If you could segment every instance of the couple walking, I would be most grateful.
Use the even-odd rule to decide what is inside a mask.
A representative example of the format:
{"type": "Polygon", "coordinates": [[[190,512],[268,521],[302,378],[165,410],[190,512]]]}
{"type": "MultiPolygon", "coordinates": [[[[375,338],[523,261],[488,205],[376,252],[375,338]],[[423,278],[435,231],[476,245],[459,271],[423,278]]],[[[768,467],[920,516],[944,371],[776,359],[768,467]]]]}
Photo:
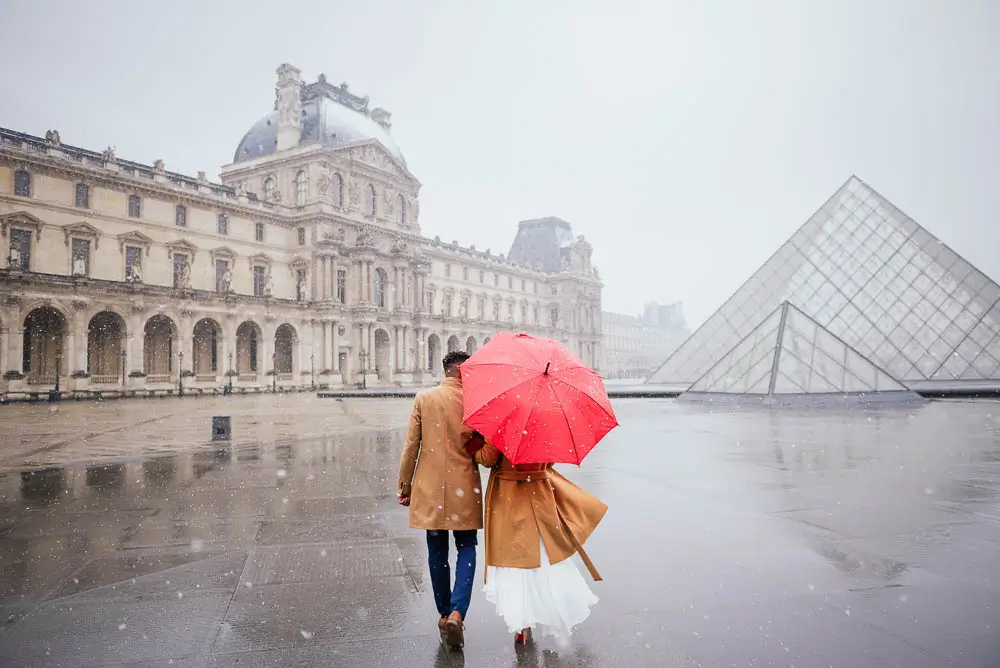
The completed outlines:
{"type": "Polygon", "coordinates": [[[570,557],[579,552],[594,580],[601,578],[581,547],[605,514],[608,507],[555,472],[549,462],[516,465],[463,421],[462,365],[470,356],[462,352],[451,352],[443,360],[445,379],[436,387],[419,393],[414,402],[399,471],[399,504],[409,506],[410,528],[426,530],[430,577],[439,618],[438,628],[447,645],[457,649],[464,645],[464,622],[469,608],[476,568],[478,530],[484,528],[484,510],[479,465],[492,469],[485,497],[485,597],[492,602],[519,644],[530,642],[532,630],[566,640],[575,626],[586,619],[597,599],[570,557]],[[453,586],[449,561],[449,532],[453,536],[457,552],[453,586]]]}

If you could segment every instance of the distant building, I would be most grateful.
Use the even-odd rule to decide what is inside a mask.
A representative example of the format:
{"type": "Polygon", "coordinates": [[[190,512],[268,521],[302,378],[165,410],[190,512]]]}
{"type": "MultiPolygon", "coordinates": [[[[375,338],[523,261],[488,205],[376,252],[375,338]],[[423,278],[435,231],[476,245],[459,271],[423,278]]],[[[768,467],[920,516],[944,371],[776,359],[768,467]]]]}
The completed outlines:
{"type": "Polygon", "coordinates": [[[602,367],[607,378],[645,378],[654,370],[682,343],[689,333],[683,314],[682,303],[662,304],[651,302],[644,305],[643,315],[638,316],[606,312],[602,314],[604,359],[602,367]]]}
{"type": "Polygon", "coordinates": [[[242,136],[231,164],[222,167],[221,183],[168,171],[160,159],[147,165],[123,159],[110,147],[102,152],[64,144],[56,130],[40,137],[0,128],[0,228],[5,246],[0,278],[0,396],[24,396],[46,391],[168,393],[178,390],[210,394],[231,383],[237,392],[352,385],[362,379],[386,385],[425,385],[439,380],[442,355],[451,350],[474,351],[502,329],[560,339],[591,366],[599,366],[601,283],[591,264],[591,246],[563,220],[549,218],[521,223],[509,257],[422,235],[418,196],[421,187],[391,135],[391,114],[323,76],[307,84],[296,68],[284,64],[278,69],[275,106],[242,136]]]}

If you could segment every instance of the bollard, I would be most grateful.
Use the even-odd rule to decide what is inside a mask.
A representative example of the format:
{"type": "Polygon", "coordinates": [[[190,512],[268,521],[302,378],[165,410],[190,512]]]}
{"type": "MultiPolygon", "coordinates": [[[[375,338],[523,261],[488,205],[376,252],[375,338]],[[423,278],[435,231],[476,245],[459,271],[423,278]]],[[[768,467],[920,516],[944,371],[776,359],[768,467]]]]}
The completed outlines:
{"type": "Polygon", "coordinates": [[[213,416],[212,421],[212,441],[231,441],[231,416],[213,416]]]}

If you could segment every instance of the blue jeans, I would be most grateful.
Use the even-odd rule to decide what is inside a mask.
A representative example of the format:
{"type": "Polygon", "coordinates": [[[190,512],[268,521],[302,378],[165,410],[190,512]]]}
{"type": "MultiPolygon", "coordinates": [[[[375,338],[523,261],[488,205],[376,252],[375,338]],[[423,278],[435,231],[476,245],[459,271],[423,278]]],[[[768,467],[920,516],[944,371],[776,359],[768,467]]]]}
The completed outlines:
{"type": "Polygon", "coordinates": [[[430,575],[436,606],[441,617],[447,616],[454,611],[459,612],[464,620],[469,608],[476,567],[477,530],[459,530],[453,531],[457,552],[454,589],[452,590],[449,561],[449,532],[445,530],[427,530],[428,556],[430,575]]]}

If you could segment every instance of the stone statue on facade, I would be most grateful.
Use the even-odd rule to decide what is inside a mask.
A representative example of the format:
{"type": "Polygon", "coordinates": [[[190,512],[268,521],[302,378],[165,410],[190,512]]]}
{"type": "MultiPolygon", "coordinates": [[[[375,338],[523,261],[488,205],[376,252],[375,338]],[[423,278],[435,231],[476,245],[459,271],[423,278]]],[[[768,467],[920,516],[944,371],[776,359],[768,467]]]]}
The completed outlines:
{"type": "Polygon", "coordinates": [[[45,135],[45,139],[47,144],[52,147],[61,147],[61,141],[59,133],[57,130],[48,130],[45,135]]]}
{"type": "Polygon", "coordinates": [[[264,292],[264,296],[269,297],[273,296],[273,283],[272,276],[269,271],[265,279],[264,292]]]}
{"type": "Polygon", "coordinates": [[[116,164],[115,150],[112,146],[108,146],[102,153],[102,159],[105,165],[112,165],[116,164]]]}
{"type": "Polygon", "coordinates": [[[190,266],[188,263],[184,263],[181,268],[179,280],[179,287],[182,289],[189,289],[191,276],[190,275],[190,266]]]}
{"type": "Polygon", "coordinates": [[[134,283],[142,283],[141,266],[137,264],[131,265],[129,274],[127,278],[128,281],[134,283]]]}
{"type": "Polygon", "coordinates": [[[84,258],[81,254],[74,255],[73,264],[73,276],[86,276],[86,262],[84,258]]]}
{"type": "Polygon", "coordinates": [[[296,299],[299,301],[304,301],[307,299],[308,289],[308,282],[306,276],[302,276],[297,280],[296,287],[296,299]]]}
{"type": "Polygon", "coordinates": [[[391,248],[391,252],[394,254],[402,254],[406,252],[408,247],[407,243],[402,237],[398,237],[393,240],[391,248]]]}
{"type": "Polygon", "coordinates": [[[9,268],[13,270],[19,270],[21,267],[21,254],[19,249],[15,246],[11,246],[9,254],[8,263],[9,268]]]}
{"type": "Polygon", "coordinates": [[[161,176],[165,174],[165,165],[163,159],[156,159],[153,163],[153,171],[155,175],[161,176]]]}
{"type": "Polygon", "coordinates": [[[231,270],[227,267],[223,273],[221,280],[221,284],[222,292],[229,293],[233,291],[232,286],[232,275],[231,270]]]}

